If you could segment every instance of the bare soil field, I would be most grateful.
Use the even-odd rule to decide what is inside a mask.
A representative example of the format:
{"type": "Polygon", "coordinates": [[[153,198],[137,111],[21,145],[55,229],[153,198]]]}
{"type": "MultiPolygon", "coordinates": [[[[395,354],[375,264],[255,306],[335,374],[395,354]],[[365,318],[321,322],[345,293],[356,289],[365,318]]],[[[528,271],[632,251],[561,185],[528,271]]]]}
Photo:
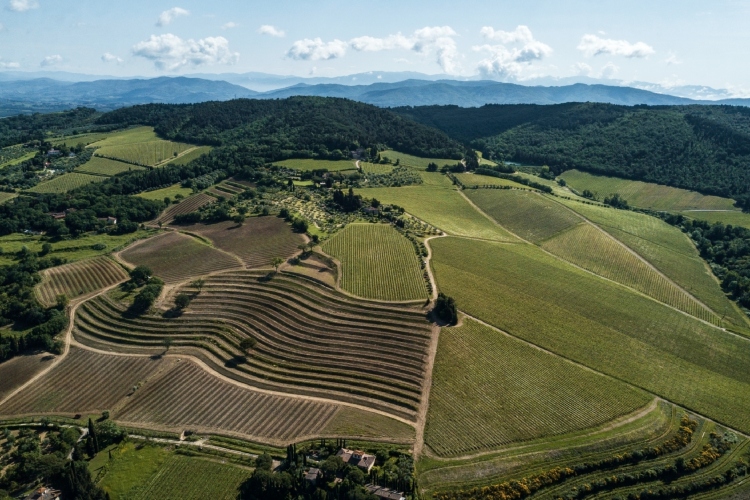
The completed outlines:
{"type": "Polygon", "coordinates": [[[29,380],[35,375],[48,366],[55,357],[48,353],[40,353],[38,354],[19,356],[13,358],[0,364],[0,400],[4,399],[6,396],[29,380]]]}

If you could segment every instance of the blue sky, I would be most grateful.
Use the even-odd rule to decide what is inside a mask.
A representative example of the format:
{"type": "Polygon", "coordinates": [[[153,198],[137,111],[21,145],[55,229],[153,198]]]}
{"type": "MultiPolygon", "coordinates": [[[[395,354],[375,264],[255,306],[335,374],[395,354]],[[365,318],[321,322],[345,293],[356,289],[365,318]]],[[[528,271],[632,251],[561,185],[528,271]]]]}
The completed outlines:
{"type": "Polygon", "coordinates": [[[513,1],[355,1],[226,1],[94,0],[0,0],[0,70],[40,71],[51,70],[122,76],[143,76],[254,71],[296,75],[336,76],[369,71],[417,71],[431,74],[444,73],[459,77],[478,75],[505,81],[529,81],[535,77],[565,77],[578,75],[660,83],[707,85],[750,94],[750,68],[746,63],[750,49],[750,35],[746,25],[750,15],[750,1],[513,1]]]}

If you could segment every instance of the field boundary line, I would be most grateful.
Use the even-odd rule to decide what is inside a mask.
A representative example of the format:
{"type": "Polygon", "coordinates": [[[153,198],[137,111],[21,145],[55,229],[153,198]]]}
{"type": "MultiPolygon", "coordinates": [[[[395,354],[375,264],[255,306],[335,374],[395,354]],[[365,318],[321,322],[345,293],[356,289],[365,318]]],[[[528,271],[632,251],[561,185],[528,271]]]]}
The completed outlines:
{"type": "MultiPolygon", "coordinates": [[[[412,427],[416,426],[415,422],[402,417],[396,416],[384,411],[358,404],[334,400],[316,396],[309,396],[262,389],[236,380],[219,373],[212,369],[204,362],[200,359],[190,354],[166,354],[161,357],[168,358],[186,359],[193,362],[210,375],[232,384],[241,388],[273,396],[284,397],[327,404],[335,406],[345,406],[353,408],[387,417],[408,425],[412,427]]],[[[71,338],[70,344],[78,348],[110,356],[133,357],[150,358],[151,354],[126,353],[111,351],[107,351],[89,346],[71,338]]]]}
{"type": "Polygon", "coordinates": [[[194,151],[200,147],[198,146],[194,146],[190,148],[178,154],[178,155],[156,163],[151,168],[156,168],[170,163],[170,162],[174,161],[187,154],[194,151]]]}
{"type": "Polygon", "coordinates": [[[604,373],[596,369],[550,350],[510,333],[467,313],[460,311],[464,316],[477,322],[504,335],[522,342],[529,346],[568,362],[594,373],[623,383],[627,385],[638,389],[660,400],[668,403],[684,410],[688,412],[699,416],[704,420],[712,422],[728,429],[747,439],[750,439],[750,435],[736,429],[730,425],[706,416],[699,412],[672,401],[655,393],[650,390],[628,381],[615,376],[604,373]]]}
{"type": "Polygon", "coordinates": [[[419,406],[417,414],[416,431],[415,442],[413,448],[413,457],[416,461],[421,454],[424,447],[424,433],[429,407],[429,400],[431,391],[433,370],[438,348],[440,331],[441,327],[434,323],[432,328],[432,332],[430,344],[427,355],[427,362],[425,368],[425,374],[423,381],[422,399],[419,406]]]}
{"type": "MultiPolygon", "coordinates": [[[[646,298],[708,326],[750,342],[750,338],[732,332],[721,326],[714,324],[690,314],[627,285],[601,275],[577,265],[552,253],[540,246],[527,241],[501,225],[478,207],[462,192],[460,193],[476,210],[495,224],[504,229],[521,240],[524,243],[533,246],[553,258],[586,273],[622,287],[633,293],[646,298]]],[[[692,295],[677,285],[646,261],[644,261],[651,268],[671,284],[686,294],[698,304],[704,307],[707,307],[692,295]]],[[[634,252],[608,233],[591,222],[584,218],[583,220],[614,239],[616,243],[625,246],[630,252],[634,252]]],[[[710,312],[714,314],[717,318],[722,318],[709,308],[705,308],[710,312]]],[[[643,260],[640,255],[635,254],[638,259],[643,260]]],[[[458,238],[464,238],[461,236],[452,236],[458,238]]]]}

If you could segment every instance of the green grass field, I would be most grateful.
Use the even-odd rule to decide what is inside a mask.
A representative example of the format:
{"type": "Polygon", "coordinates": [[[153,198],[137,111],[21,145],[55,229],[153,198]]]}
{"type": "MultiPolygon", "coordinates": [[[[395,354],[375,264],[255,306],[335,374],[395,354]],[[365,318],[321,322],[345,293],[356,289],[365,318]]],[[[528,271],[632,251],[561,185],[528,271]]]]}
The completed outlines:
{"type": "Polygon", "coordinates": [[[200,146],[202,147],[197,147],[183,154],[176,158],[165,163],[169,165],[185,165],[191,161],[198,158],[203,155],[209,153],[213,148],[210,146],[200,146]]]}
{"type": "Polygon", "coordinates": [[[748,340],[729,334],[557,260],[532,245],[508,245],[455,238],[440,238],[431,241],[434,254],[433,265],[440,290],[455,298],[460,309],[480,318],[509,333],[596,370],[628,382],[745,432],[750,430],[750,352],[748,340]]]}
{"type": "Polygon", "coordinates": [[[54,178],[48,181],[43,182],[27,190],[33,193],[63,193],[88,184],[96,182],[103,182],[108,177],[99,175],[91,175],[82,173],[72,172],[54,178]]]}
{"type": "Polygon", "coordinates": [[[695,209],[714,210],[734,210],[734,200],[713,196],[706,196],[696,192],[657,184],[595,175],[575,170],[569,170],[560,175],[570,186],[579,192],[588,190],[597,195],[600,200],[617,192],[633,206],[662,211],[678,211],[695,209]]]}
{"type": "Polygon", "coordinates": [[[381,157],[390,159],[394,165],[397,159],[403,165],[420,169],[426,169],[429,163],[436,163],[439,168],[446,164],[450,165],[454,165],[460,161],[460,159],[430,158],[426,158],[418,157],[404,153],[399,152],[392,150],[380,151],[381,157]]]}
{"type": "Polygon", "coordinates": [[[363,173],[368,174],[387,174],[393,171],[393,165],[387,164],[376,164],[365,162],[360,162],[363,173]]]}
{"type": "Polygon", "coordinates": [[[747,329],[748,322],[733,303],[726,298],[717,281],[689,238],[678,229],[657,218],[635,212],[590,205],[559,198],[560,202],[573,209],[601,227],[635,251],[668,277],[736,327],[747,329]]]}
{"type": "Polygon", "coordinates": [[[681,214],[687,217],[700,220],[704,220],[713,223],[720,222],[726,225],[730,225],[744,227],[750,229],[750,213],[745,213],[737,211],[682,211],[681,214]]]}
{"type": "Polygon", "coordinates": [[[10,166],[16,165],[28,160],[32,159],[36,155],[36,151],[27,153],[22,156],[12,159],[0,164],[0,169],[10,166]]]}
{"type": "Polygon", "coordinates": [[[477,186],[506,186],[523,189],[531,189],[523,185],[510,180],[490,176],[466,173],[455,174],[456,177],[465,187],[470,188],[477,186]]]}
{"type": "Polygon", "coordinates": [[[500,241],[518,241],[516,238],[484,216],[471,206],[452,186],[449,179],[440,174],[423,172],[420,174],[426,181],[423,185],[392,188],[373,188],[356,191],[369,199],[373,197],[384,203],[397,205],[403,207],[406,211],[449,234],[468,237],[500,241]]]}
{"type": "Polygon", "coordinates": [[[99,133],[93,132],[95,133],[87,133],[47,139],[55,146],[61,145],[65,145],[68,147],[74,147],[79,144],[83,144],[87,146],[96,142],[101,141],[112,135],[116,134],[118,132],[111,132],[99,133]]]}
{"type": "Polygon", "coordinates": [[[591,224],[584,223],[561,233],[543,243],[542,248],[576,265],[602,276],[635,289],[658,300],[703,320],[720,325],[721,317],[702,305],[688,293],[684,292],[640,259],[609,234],[591,224]]]}
{"type": "MultiPolygon", "coordinates": [[[[137,494],[162,467],[169,457],[169,453],[166,449],[155,446],[144,446],[140,443],[129,442],[112,451],[112,460],[108,462],[109,469],[97,485],[109,494],[112,500],[131,498],[137,498],[137,494]]],[[[98,471],[93,469],[92,475],[96,475],[98,471]]]]}
{"type": "Polygon", "coordinates": [[[289,159],[287,160],[280,161],[273,163],[276,165],[302,171],[309,171],[322,169],[326,169],[329,171],[335,171],[356,170],[355,163],[353,160],[327,160],[305,159],[289,159]]]}
{"type": "Polygon", "coordinates": [[[140,126],[119,131],[102,134],[100,140],[89,144],[94,147],[105,147],[126,145],[160,140],[154,131],[152,127],[144,126],[140,126]]]}
{"type": "Polygon", "coordinates": [[[14,193],[0,192],[0,204],[4,203],[18,196],[17,193],[14,193]]]}
{"type": "Polygon", "coordinates": [[[166,188],[150,191],[141,192],[135,196],[150,200],[158,200],[160,201],[167,197],[174,200],[176,195],[179,194],[186,198],[192,194],[192,188],[184,188],[179,184],[175,184],[166,188]]]}
{"type": "Polygon", "coordinates": [[[520,237],[535,243],[540,243],[564,230],[570,228],[583,221],[580,217],[556,203],[535,193],[517,190],[468,190],[464,193],[483,211],[494,219],[501,225],[520,237]]]}
{"type": "Polygon", "coordinates": [[[124,172],[140,170],[144,170],[144,168],[139,166],[95,156],[93,156],[90,160],[76,169],[76,172],[83,173],[88,173],[98,175],[112,176],[124,172]]]}
{"type": "Polygon", "coordinates": [[[366,298],[384,300],[417,300],[427,298],[427,292],[419,261],[412,243],[389,225],[381,224],[350,224],[323,244],[323,250],[341,262],[341,287],[354,294],[366,298]]]}
{"type": "Polygon", "coordinates": [[[428,446],[441,456],[475,453],[521,441],[562,434],[599,425],[647,405],[651,397],[623,383],[593,373],[466,318],[462,327],[442,329],[435,364],[425,439],[428,446]]]}

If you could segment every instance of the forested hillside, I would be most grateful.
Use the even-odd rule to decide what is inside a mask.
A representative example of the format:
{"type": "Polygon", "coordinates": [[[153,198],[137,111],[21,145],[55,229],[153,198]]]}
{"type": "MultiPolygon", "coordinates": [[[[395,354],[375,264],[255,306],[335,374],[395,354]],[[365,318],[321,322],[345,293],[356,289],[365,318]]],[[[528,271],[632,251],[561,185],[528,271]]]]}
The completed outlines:
{"type": "Polygon", "coordinates": [[[463,148],[441,132],[405,119],[391,112],[368,105],[343,99],[308,97],[295,97],[283,100],[257,100],[241,99],[224,102],[213,102],[191,105],[145,105],[122,109],[103,115],[97,122],[101,124],[132,125],[137,124],[154,126],[158,134],[168,139],[191,143],[219,146],[229,144],[270,161],[293,157],[314,157],[334,159],[349,157],[349,150],[384,145],[403,152],[424,156],[462,158],[463,148]]]}
{"type": "Polygon", "coordinates": [[[470,143],[490,158],[540,165],[547,164],[557,173],[574,168],[591,172],[659,183],[737,199],[746,207],[750,198],[750,108],[728,106],[638,106],[632,107],[587,103],[571,103],[551,106],[527,105],[489,105],[478,108],[461,108],[454,106],[437,106],[396,109],[403,115],[430,126],[439,128],[455,139],[470,143]]]}

